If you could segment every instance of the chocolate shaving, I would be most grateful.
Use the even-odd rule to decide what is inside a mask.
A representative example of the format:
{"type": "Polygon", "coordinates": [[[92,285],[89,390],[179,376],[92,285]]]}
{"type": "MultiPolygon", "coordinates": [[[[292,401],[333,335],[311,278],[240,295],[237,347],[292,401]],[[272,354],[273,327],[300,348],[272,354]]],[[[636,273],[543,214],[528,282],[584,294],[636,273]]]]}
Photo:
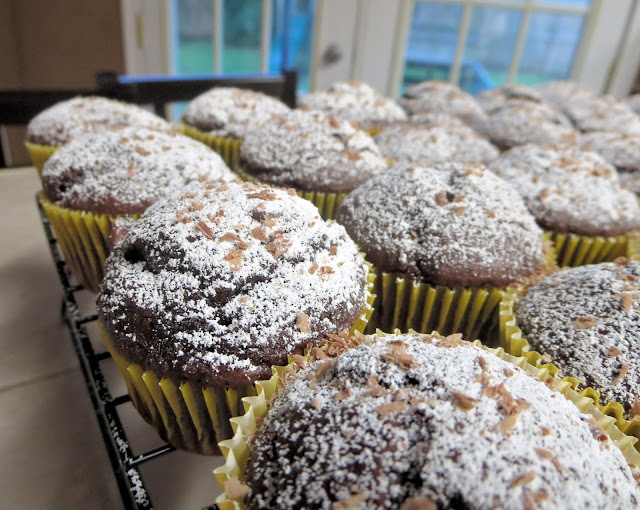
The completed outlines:
{"type": "Polygon", "coordinates": [[[203,209],[205,205],[204,203],[195,201],[193,203],[192,201],[191,207],[194,211],[198,211],[203,209]]]}
{"type": "Polygon", "coordinates": [[[274,258],[277,259],[281,256],[286,253],[291,245],[291,242],[286,239],[282,238],[269,242],[266,246],[267,251],[269,251],[274,258]]]}
{"type": "Polygon", "coordinates": [[[314,274],[317,270],[319,266],[317,263],[314,263],[309,270],[310,275],[311,274],[314,274]]]}
{"type": "Polygon", "coordinates": [[[430,499],[425,497],[417,496],[405,500],[400,509],[401,510],[437,510],[437,504],[430,499]]]}
{"type": "Polygon", "coordinates": [[[242,251],[234,248],[228,252],[228,254],[222,259],[230,263],[231,269],[234,272],[239,270],[241,266],[242,262],[242,251]]]}
{"type": "Polygon", "coordinates": [[[457,206],[453,208],[453,212],[457,215],[459,215],[463,214],[466,209],[466,207],[462,206],[457,206]]]}
{"type": "Polygon", "coordinates": [[[251,230],[251,235],[256,239],[263,242],[268,242],[269,240],[266,233],[263,228],[257,227],[256,227],[251,230]]]}
{"type": "Polygon", "coordinates": [[[276,223],[275,221],[268,216],[266,215],[264,215],[263,220],[262,220],[267,227],[270,228],[274,227],[276,223]]]}
{"type": "Polygon", "coordinates": [[[296,323],[296,325],[300,331],[304,333],[308,333],[310,331],[309,324],[309,319],[308,315],[304,313],[300,313],[297,318],[296,323]]]}
{"type": "Polygon", "coordinates": [[[329,251],[330,255],[334,256],[337,255],[338,249],[338,247],[336,246],[332,246],[329,251]]]}
{"type": "Polygon", "coordinates": [[[442,190],[437,193],[435,197],[436,204],[439,206],[443,206],[447,204],[448,203],[447,196],[446,192],[442,190]]]}
{"type": "Polygon", "coordinates": [[[622,350],[616,347],[609,347],[607,350],[607,355],[610,357],[614,357],[618,356],[622,354],[622,350]]]}
{"type": "Polygon", "coordinates": [[[390,403],[381,405],[377,407],[377,410],[380,415],[384,417],[391,413],[401,412],[407,408],[406,403],[401,401],[396,401],[390,403]]]}
{"type": "Polygon", "coordinates": [[[341,501],[334,503],[331,510],[341,510],[355,508],[361,505],[366,499],[369,493],[365,492],[361,492],[348,497],[341,501]]]}
{"type": "Polygon", "coordinates": [[[277,194],[267,189],[257,192],[246,194],[246,199],[259,199],[268,201],[272,201],[277,199],[277,194]]]}
{"type": "Polygon", "coordinates": [[[543,426],[542,425],[541,430],[543,436],[547,436],[547,435],[551,434],[551,429],[545,426],[543,426]]]}
{"type": "Polygon", "coordinates": [[[589,316],[581,316],[576,319],[573,323],[574,326],[579,329],[589,329],[596,326],[597,322],[595,317],[589,316]]]}
{"type": "Polygon", "coordinates": [[[621,380],[625,377],[628,372],[629,368],[629,364],[622,364],[616,376],[616,380],[621,380]]]}
{"type": "Polygon", "coordinates": [[[315,397],[311,399],[311,405],[316,409],[320,409],[321,407],[319,400],[315,397]]]}
{"type": "Polygon", "coordinates": [[[496,217],[496,213],[492,210],[488,209],[485,209],[484,212],[486,215],[492,218],[494,218],[496,217]]]}
{"type": "Polygon", "coordinates": [[[510,487],[516,487],[522,485],[528,484],[536,478],[536,472],[530,471],[516,477],[510,482],[510,487]]]}
{"type": "Polygon", "coordinates": [[[196,223],[197,227],[207,238],[212,239],[214,238],[214,234],[210,227],[204,222],[200,220],[196,223]]]}
{"type": "Polygon", "coordinates": [[[151,154],[151,152],[147,150],[143,147],[139,145],[136,145],[135,149],[137,153],[143,156],[147,156],[151,154]]]}
{"type": "Polygon", "coordinates": [[[554,453],[552,451],[542,448],[537,448],[537,447],[533,449],[538,455],[545,459],[550,459],[554,457],[554,453]]]}
{"type": "Polygon", "coordinates": [[[452,391],[451,394],[455,401],[455,406],[462,410],[467,411],[472,410],[479,401],[480,400],[465,395],[461,393],[452,391]]]}
{"type": "Polygon", "coordinates": [[[634,396],[634,401],[631,408],[630,413],[633,418],[637,417],[635,416],[640,416],[640,401],[637,396],[634,396]]]}

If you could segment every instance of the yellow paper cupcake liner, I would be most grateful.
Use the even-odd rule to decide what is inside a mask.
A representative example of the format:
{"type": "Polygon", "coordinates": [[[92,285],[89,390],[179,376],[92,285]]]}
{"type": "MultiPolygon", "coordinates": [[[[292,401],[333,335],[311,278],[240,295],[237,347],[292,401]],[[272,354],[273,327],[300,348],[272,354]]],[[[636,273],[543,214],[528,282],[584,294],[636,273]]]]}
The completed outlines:
{"type": "Polygon", "coordinates": [[[592,236],[584,236],[568,233],[559,233],[549,232],[557,253],[557,264],[561,267],[574,267],[589,264],[593,264],[612,261],[621,256],[632,258],[640,255],[636,233],[612,237],[592,236]]]}
{"type": "Polygon", "coordinates": [[[611,418],[616,424],[617,428],[629,436],[640,439],[640,419],[625,419],[626,414],[623,407],[619,402],[613,401],[602,403],[601,396],[599,392],[590,386],[578,391],[579,381],[575,378],[569,376],[560,378],[561,372],[559,368],[551,362],[543,360],[543,354],[531,349],[531,346],[523,335],[522,331],[517,324],[514,311],[514,306],[519,293],[511,289],[506,292],[499,306],[500,346],[509,354],[522,357],[532,365],[547,370],[551,376],[567,384],[579,395],[590,400],[603,414],[611,418]]]}
{"type": "MultiPolygon", "coordinates": [[[[296,194],[300,197],[312,202],[318,209],[321,217],[325,220],[332,220],[336,218],[339,209],[342,203],[349,193],[345,192],[325,192],[300,190],[296,189],[296,194]]],[[[244,181],[262,184],[271,184],[260,180],[238,167],[235,170],[236,174],[244,181]]]]}
{"type": "MultiPolygon", "coordinates": [[[[267,403],[279,390],[279,379],[295,369],[299,363],[292,360],[289,365],[275,369],[270,380],[256,382],[257,395],[243,398],[245,409],[244,415],[230,419],[235,435],[230,439],[220,442],[220,448],[226,460],[224,465],[213,471],[224,493],[215,500],[220,510],[241,510],[245,508],[242,498],[229,497],[225,492],[225,483],[231,479],[244,483],[247,464],[250,454],[250,443],[247,439],[253,435],[267,414],[267,403]]],[[[628,463],[635,466],[640,465],[640,455],[635,448],[637,438],[625,434],[616,427],[615,419],[602,413],[593,404],[592,400],[575,392],[570,383],[555,378],[546,367],[531,365],[525,357],[516,357],[507,353],[501,348],[491,349],[476,340],[475,345],[521,368],[561,393],[583,412],[592,416],[620,448],[628,463]]],[[[377,336],[391,336],[401,333],[397,331],[390,335],[378,331],[377,336]]]]}
{"type": "MultiPolygon", "coordinates": [[[[219,455],[218,442],[233,436],[233,431],[228,419],[241,415],[245,412],[242,401],[244,397],[256,395],[259,383],[234,388],[216,387],[206,387],[185,381],[180,382],[161,377],[151,370],[146,370],[138,364],[132,363],[116,352],[107,336],[103,331],[103,338],[124,380],[133,404],[140,414],[158,433],[162,439],[179,449],[206,455],[219,455]]],[[[376,296],[372,293],[376,275],[368,269],[367,280],[367,297],[365,306],[351,328],[350,335],[363,332],[373,310],[372,306],[376,296]]],[[[274,368],[281,371],[283,366],[274,368]]]]}
{"type": "Polygon", "coordinates": [[[56,146],[48,146],[25,141],[25,145],[30,157],[31,161],[38,171],[39,174],[41,174],[44,165],[51,155],[60,148],[56,146]]]}
{"type": "Polygon", "coordinates": [[[183,123],[179,123],[178,128],[180,132],[211,147],[215,152],[219,154],[231,170],[236,170],[238,166],[240,148],[242,141],[238,139],[226,137],[218,137],[199,130],[183,123]]]}
{"type": "MultiPolygon", "coordinates": [[[[104,273],[104,263],[108,253],[107,240],[112,230],[114,222],[120,215],[100,214],[70,209],[56,205],[50,201],[41,192],[39,199],[51,224],[65,259],[74,277],[86,288],[93,292],[98,292],[104,273]]],[[[137,218],[140,214],[131,216],[137,218]]]]}

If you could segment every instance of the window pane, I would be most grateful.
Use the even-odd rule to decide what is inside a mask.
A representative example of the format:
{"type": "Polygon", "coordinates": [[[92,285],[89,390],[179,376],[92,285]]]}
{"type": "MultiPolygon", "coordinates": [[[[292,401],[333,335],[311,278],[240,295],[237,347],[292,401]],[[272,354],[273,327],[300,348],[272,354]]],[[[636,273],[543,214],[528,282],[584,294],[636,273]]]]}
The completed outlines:
{"type": "Polygon", "coordinates": [[[587,8],[591,6],[591,0],[537,0],[536,3],[542,5],[556,5],[574,7],[582,7],[587,8]]]}
{"type": "Polygon", "coordinates": [[[409,85],[425,80],[448,80],[451,66],[454,58],[458,32],[463,10],[462,5],[456,5],[433,2],[416,2],[414,8],[408,39],[401,93],[409,85]]]}
{"type": "Polygon", "coordinates": [[[516,82],[521,84],[532,85],[548,81],[568,78],[571,73],[575,57],[579,46],[584,25],[584,16],[554,13],[550,12],[534,12],[531,16],[525,44],[516,82]]]}
{"type": "Polygon", "coordinates": [[[261,28],[262,0],[228,0],[223,2],[223,9],[224,39],[222,55],[222,73],[255,73],[261,71],[261,28]]]}
{"type": "Polygon", "coordinates": [[[518,9],[491,8],[485,7],[473,7],[471,15],[470,25],[462,61],[460,77],[460,87],[469,92],[474,93],[487,88],[502,86],[506,81],[522,18],[522,10],[518,9]]]}
{"type": "Polygon", "coordinates": [[[177,30],[174,49],[175,67],[176,74],[211,73],[213,69],[213,51],[212,47],[213,17],[213,0],[176,0],[173,11],[177,16],[176,24],[177,30]]]}
{"type": "Polygon", "coordinates": [[[311,0],[273,0],[272,39],[271,44],[270,71],[279,73],[281,69],[296,69],[298,73],[298,92],[303,93],[309,92],[309,74],[311,55],[311,48],[315,1],[311,0]]]}

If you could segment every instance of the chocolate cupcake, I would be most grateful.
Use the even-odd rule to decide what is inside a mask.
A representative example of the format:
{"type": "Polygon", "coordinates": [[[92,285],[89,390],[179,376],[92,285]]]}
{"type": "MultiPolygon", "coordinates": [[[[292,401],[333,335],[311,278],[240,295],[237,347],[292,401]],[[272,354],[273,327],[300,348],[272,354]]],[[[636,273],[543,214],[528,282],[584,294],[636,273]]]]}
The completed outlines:
{"type": "Polygon", "coordinates": [[[42,203],[56,234],[65,257],[75,277],[88,289],[97,292],[103,273],[103,264],[109,249],[107,241],[116,218],[121,215],[137,216],[158,199],[192,182],[212,182],[229,180],[235,178],[218,155],[206,146],[177,133],[165,133],[139,127],[129,127],[102,133],[79,136],[58,150],[46,163],[42,173],[43,189],[42,203]]]}
{"type": "Polygon", "coordinates": [[[591,90],[573,81],[553,81],[536,86],[535,89],[542,97],[545,102],[562,111],[567,102],[578,97],[591,98],[596,96],[591,90]]]}
{"type": "Polygon", "coordinates": [[[611,96],[578,96],[572,98],[564,105],[563,110],[565,114],[571,121],[577,129],[583,132],[600,131],[606,131],[622,133],[632,135],[640,135],[640,117],[625,103],[611,96]]]}
{"type": "Polygon", "coordinates": [[[594,132],[581,134],[578,139],[578,143],[584,148],[598,153],[621,173],[626,172],[632,172],[640,169],[640,135],[631,135],[613,132],[594,132]]]}
{"type": "Polygon", "coordinates": [[[486,126],[486,134],[493,143],[501,149],[505,150],[515,146],[531,143],[562,143],[575,141],[577,133],[568,120],[563,114],[546,104],[520,100],[510,100],[488,112],[486,126]]]}
{"type": "Polygon", "coordinates": [[[477,94],[476,99],[480,105],[485,111],[490,112],[495,109],[500,107],[509,101],[515,100],[539,103],[543,102],[543,98],[539,91],[531,87],[517,84],[512,84],[492,89],[484,90],[477,94]]]}
{"type": "Polygon", "coordinates": [[[232,182],[205,186],[196,184],[170,199],[161,200],[148,209],[116,247],[107,261],[102,291],[98,297],[98,314],[138,410],[166,440],[180,448],[209,454],[217,452],[217,441],[232,435],[226,419],[242,411],[241,397],[255,392],[254,381],[270,377],[273,365],[286,365],[288,356],[332,333],[363,327],[361,316],[368,305],[367,268],[357,248],[340,225],[322,220],[313,205],[284,190],[253,184],[232,182]],[[164,383],[177,389],[181,404],[162,407],[161,402],[145,400],[145,392],[165,392],[164,383]],[[151,373],[140,390],[130,374],[151,373]],[[178,407],[188,410],[179,415],[178,407]]]}
{"type": "Polygon", "coordinates": [[[275,118],[266,126],[247,135],[240,151],[240,162],[241,174],[271,185],[296,188],[302,196],[317,204],[323,218],[332,219],[346,194],[370,178],[386,170],[387,162],[370,136],[347,121],[338,119],[320,112],[296,110],[286,115],[275,118]]]}
{"type": "Polygon", "coordinates": [[[248,133],[269,123],[272,115],[286,114],[290,110],[285,104],[274,98],[261,93],[242,89],[223,87],[216,87],[200,95],[191,101],[184,110],[181,120],[181,128],[185,134],[205,143],[219,153],[231,168],[235,170],[239,148],[242,141],[248,133]]]}
{"type": "Polygon", "coordinates": [[[283,389],[273,399],[265,413],[266,395],[247,400],[252,415],[237,421],[238,431],[234,440],[223,443],[231,450],[225,467],[215,470],[227,493],[217,503],[234,504],[236,508],[360,508],[383,509],[490,508],[530,509],[535,508],[631,508],[640,504],[640,491],[624,455],[591,415],[585,414],[566,398],[517,367],[470,343],[434,335],[407,335],[394,337],[349,339],[350,348],[333,359],[319,360],[288,375],[283,389]]]}
{"type": "Polygon", "coordinates": [[[515,311],[516,322],[532,348],[549,356],[551,361],[565,374],[578,380],[581,385],[590,386],[600,392],[602,405],[613,400],[621,403],[627,415],[632,417],[640,412],[637,403],[640,392],[640,356],[638,345],[640,334],[639,294],[640,272],[640,262],[619,260],[614,263],[603,263],[564,270],[548,277],[529,288],[526,294],[517,300],[515,311]]]}
{"type": "Polygon", "coordinates": [[[168,132],[172,130],[171,126],[162,118],[135,105],[101,97],[91,96],[87,97],[77,97],[57,104],[43,111],[31,120],[27,128],[26,144],[34,165],[41,171],[44,164],[55,150],[79,135],[90,133],[96,134],[115,128],[130,126],[152,129],[158,131],[168,132]]]}
{"type": "Polygon", "coordinates": [[[616,170],[599,155],[572,145],[560,146],[530,144],[514,148],[503,154],[490,165],[490,169],[514,185],[522,196],[528,208],[541,226],[553,232],[560,265],[572,265],[610,260],[625,254],[629,233],[640,226],[640,210],[635,196],[621,186],[616,170]],[[596,236],[603,239],[594,244],[596,236]],[[571,233],[575,236],[569,242],[568,237],[571,233]],[[609,245],[604,238],[610,238],[609,245]]]}
{"type": "Polygon", "coordinates": [[[331,85],[327,91],[317,91],[301,97],[298,102],[301,108],[321,111],[337,118],[350,121],[373,134],[388,125],[407,120],[407,116],[401,107],[393,100],[385,97],[370,86],[360,82],[337,82],[331,85]]]}
{"type": "Polygon", "coordinates": [[[407,88],[399,102],[410,116],[420,113],[446,113],[459,118],[482,134],[486,134],[486,116],[482,108],[472,96],[453,84],[439,81],[425,81],[412,85],[407,88]]]}
{"type": "Polygon", "coordinates": [[[414,163],[426,165],[444,162],[454,162],[465,163],[474,162],[489,163],[499,156],[499,152],[491,143],[468,126],[456,119],[452,121],[445,122],[428,125],[397,125],[386,128],[375,137],[375,141],[383,154],[397,162],[414,163]]]}
{"type": "Polygon", "coordinates": [[[448,333],[464,332],[467,337],[475,337],[485,322],[492,320],[502,287],[529,277],[545,267],[542,232],[514,189],[480,164],[443,163],[429,167],[410,164],[398,164],[379,176],[368,181],[349,195],[341,207],[338,218],[379,272],[375,318],[369,324],[389,332],[396,328],[426,332],[436,330],[448,333]]]}

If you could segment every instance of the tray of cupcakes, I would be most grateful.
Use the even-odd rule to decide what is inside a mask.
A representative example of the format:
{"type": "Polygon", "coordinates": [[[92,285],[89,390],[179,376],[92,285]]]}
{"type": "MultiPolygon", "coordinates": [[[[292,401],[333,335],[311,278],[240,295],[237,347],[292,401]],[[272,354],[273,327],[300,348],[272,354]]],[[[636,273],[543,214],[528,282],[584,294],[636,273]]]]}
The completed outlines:
{"type": "Polygon", "coordinates": [[[326,90],[308,95],[294,111],[261,94],[216,88],[190,103],[177,127],[135,111],[136,106],[87,97],[59,104],[32,120],[27,144],[42,173],[43,191],[37,198],[73,279],[96,294],[96,311],[106,352],[114,360],[135,410],[167,444],[162,454],[174,448],[225,459],[211,464],[223,492],[216,502],[222,508],[630,508],[640,505],[638,440],[640,436],[636,344],[640,331],[640,255],[637,248],[640,210],[633,186],[640,164],[640,122],[633,98],[625,102],[596,94],[567,81],[537,87],[507,86],[472,97],[449,83],[426,82],[409,87],[398,103],[360,82],[338,82],[326,90]]]}

